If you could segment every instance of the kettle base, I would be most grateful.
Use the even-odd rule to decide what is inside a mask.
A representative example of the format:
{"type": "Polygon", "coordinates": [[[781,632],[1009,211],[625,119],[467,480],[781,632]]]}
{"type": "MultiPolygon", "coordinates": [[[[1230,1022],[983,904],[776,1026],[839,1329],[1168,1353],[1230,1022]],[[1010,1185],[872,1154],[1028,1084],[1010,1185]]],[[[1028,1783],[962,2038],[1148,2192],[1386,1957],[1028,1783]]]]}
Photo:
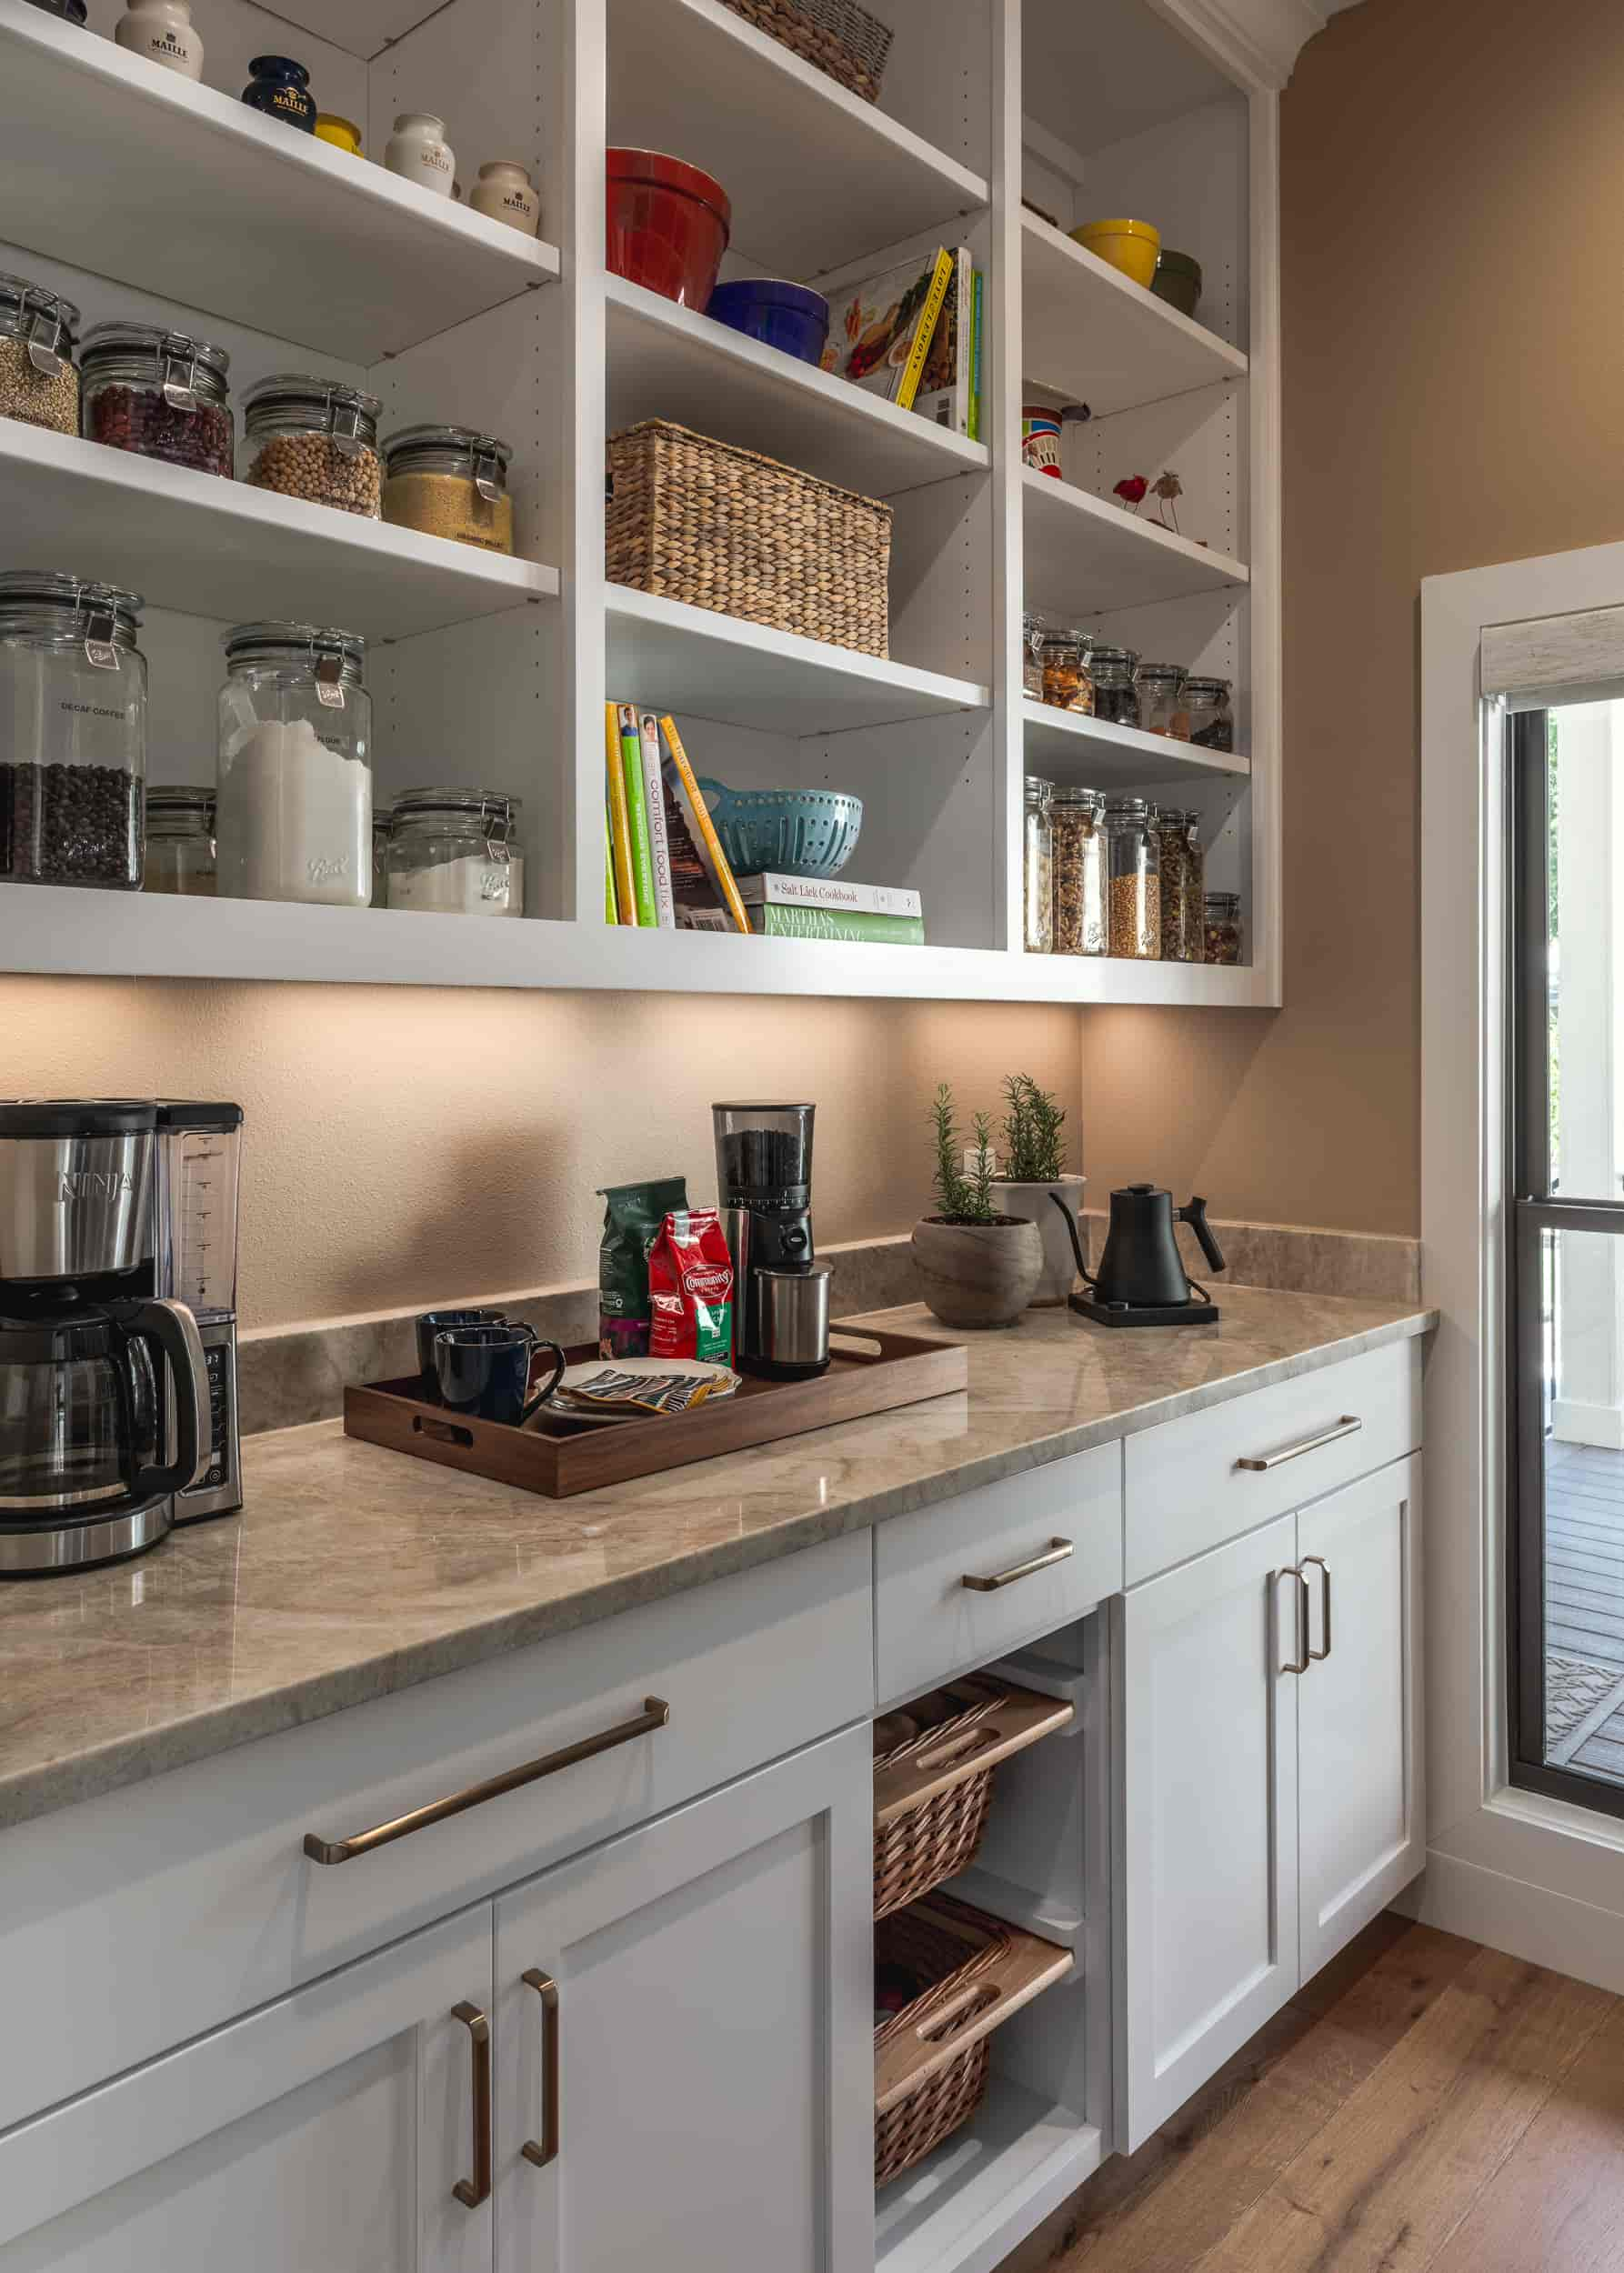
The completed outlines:
{"type": "Polygon", "coordinates": [[[1168,1306],[1102,1303],[1088,1296],[1072,1292],[1068,1298],[1070,1310],[1098,1325],[1108,1327],[1165,1327],[1211,1324],[1220,1317],[1219,1307],[1208,1300],[1192,1300],[1168,1306]]]}

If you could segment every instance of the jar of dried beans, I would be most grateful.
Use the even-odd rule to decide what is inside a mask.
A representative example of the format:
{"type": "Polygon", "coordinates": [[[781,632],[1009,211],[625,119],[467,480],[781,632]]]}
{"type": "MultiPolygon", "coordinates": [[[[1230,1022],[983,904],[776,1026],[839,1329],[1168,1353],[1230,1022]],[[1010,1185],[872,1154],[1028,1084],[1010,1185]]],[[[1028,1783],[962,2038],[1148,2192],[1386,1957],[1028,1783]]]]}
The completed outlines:
{"type": "Polygon", "coordinates": [[[74,304],[23,278],[0,274],[0,415],[60,433],[78,435],[80,409],[80,379],[74,362],[75,335],[80,312],[74,304]]]}
{"type": "Polygon", "coordinates": [[[1137,675],[1138,725],[1143,731],[1188,740],[1188,717],[1182,700],[1186,675],[1181,666],[1168,664],[1141,663],[1137,675]]]}
{"type": "Polygon", "coordinates": [[[1026,776],[1024,786],[1024,944],[1027,952],[1052,953],[1052,916],[1053,874],[1050,815],[1051,784],[1039,776],[1026,776]]]}
{"type": "Polygon", "coordinates": [[[1234,726],[1230,700],[1230,683],[1223,678],[1193,676],[1185,682],[1184,701],[1188,718],[1188,738],[1196,746],[1223,752],[1234,751],[1234,726]]]}
{"type": "Polygon", "coordinates": [[[1112,956],[1137,959],[1160,959],[1160,888],[1159,844],[1149,805],[1143,799],[1123,796],[1107,803],[1102,821],[1107,841],[1108,950],[1112,956]]]}
{"type": "Polygon", "coordinates": [[[506,479],[512,446],[499,438],[451,426],[423,426],[396,432],[384,441],[385,479],[382,498],[383,519],[392,524],[507,555],[514,551],[513,507],[506,479]]]}
{"type": "Polygon", "coordinates": [[[281,375],[262,381],[250,391],[244,404],[245,478],[251,486],[372,518],[380,518],[381,476],[376,439],[379,399],[343,383],[308,375],[281,375]]]}
{"type": "Polygon", "coordinates": [[[192,335],[133,323],[100,323],[85,335],[81,353],[82,431],[86,438],[175,465],[232,479],[235,472],[235,432],[227,381],[230,357],[225,349],[192,335]]]}
{"type": "Polygon", "coordinates": [[[1159,857],[1160,951],[1162,959],[1186,963],[1204,961],[1204,853],[1198,838],[1199,815],[1195,811],[1161,807],[1156,816],[1159,857]]]}
{"type": "Polygon", "coordinates": [[[137,888],[142,881],[147,686],[146,663],[135,642],[143,603],[139,595],[65,575],[15,570],[0,576],[0,877],[18,882],[137,888]]]}
{"type": "Polygon", "coordinates": [[[1108,951],[1106,846],[1099,822],[1105,802],[1099,794],[1088,788],[1057,785],[1053,791],[1050,811],[1053,878],[1052,951],[1057,954],[1104,956],[1108,951]]]}
{"type": "Polygon", "coordinates": [[[1205,898],[1205,962],[1223,966],[1238,966],[1242,959],[1242,942],[1240,895],[1232,893],[1208,894],[1205,898]]]}
{"type": "Polygon", "coordinates": [[[1139,658],[1135,651],[1115,646],[1095,645],[1089,658],[1095,715],[1103,721],[1135,727],[1139,724],[1138,696],[1134,677],[1139,658]]]}

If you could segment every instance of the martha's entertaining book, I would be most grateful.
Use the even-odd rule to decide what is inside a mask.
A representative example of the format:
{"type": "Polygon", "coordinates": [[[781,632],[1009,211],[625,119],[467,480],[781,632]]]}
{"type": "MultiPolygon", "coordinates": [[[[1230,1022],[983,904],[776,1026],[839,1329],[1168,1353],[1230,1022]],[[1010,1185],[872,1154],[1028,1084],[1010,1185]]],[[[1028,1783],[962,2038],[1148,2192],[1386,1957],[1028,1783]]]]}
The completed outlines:
{"type": "Polygon", "coordinates": [[[913,407],[933,333],[955,272],[955,255],[945,246],[830,295],[830,326],[821,366],[905,408],[913,407]]]}

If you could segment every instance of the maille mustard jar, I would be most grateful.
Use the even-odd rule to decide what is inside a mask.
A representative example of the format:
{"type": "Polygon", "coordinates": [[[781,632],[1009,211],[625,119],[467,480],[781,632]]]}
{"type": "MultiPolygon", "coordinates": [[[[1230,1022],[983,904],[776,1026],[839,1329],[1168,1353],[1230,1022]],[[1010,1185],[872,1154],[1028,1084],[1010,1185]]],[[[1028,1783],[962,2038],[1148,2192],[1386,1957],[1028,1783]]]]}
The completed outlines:
{"type": "Polygon", "coordinates": [[[250,60],[251,79],[241,98],[244,104],[296,129],[314,135],[318,106],[308,91],[309,73],[306,66],[288,57],[266,55],[250,60]]]}

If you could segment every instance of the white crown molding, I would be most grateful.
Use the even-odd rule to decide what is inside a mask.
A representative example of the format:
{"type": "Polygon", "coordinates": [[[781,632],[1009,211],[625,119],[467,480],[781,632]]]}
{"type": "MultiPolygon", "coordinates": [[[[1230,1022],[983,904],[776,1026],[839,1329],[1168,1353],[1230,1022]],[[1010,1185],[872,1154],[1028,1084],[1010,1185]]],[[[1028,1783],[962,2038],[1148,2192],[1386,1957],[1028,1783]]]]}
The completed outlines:
{"type": "Polygon", "coordinates": [[[1354,0],[1158,0],[1160,10],[1255,87],[1279,90],[1287,84],[1301,49],[1339,7],[1354,4],[1354,0]]]}

